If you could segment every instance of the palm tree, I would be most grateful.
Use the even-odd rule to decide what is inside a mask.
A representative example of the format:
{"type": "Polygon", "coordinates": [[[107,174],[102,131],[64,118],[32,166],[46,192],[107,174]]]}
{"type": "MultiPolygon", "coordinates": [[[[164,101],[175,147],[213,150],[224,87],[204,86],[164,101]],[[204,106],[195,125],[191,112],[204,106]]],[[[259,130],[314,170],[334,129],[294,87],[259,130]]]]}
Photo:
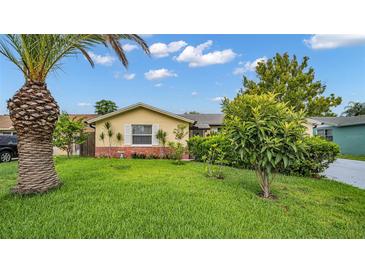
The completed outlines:
{"type": "Polygon", "coordinates": [[[365,103],[356,102],[350,101],[352,102],[349,102],[348,106],[345,107],[345,112],[343,112],[343,115],[348,116],[346,117],[352,116],[365,115],[365,103]]]}
{"type": "Polygon", "coordinates": [[[104,123],[104,128],[106,129],[109,143],[108,152],[108,157],[111,158],[111,148],[112,144],[111,141],[114,134],[111,123],[108,121],[104,123]]]}
{"type": "Polygon", "coordinates": [[[149,55],[149,50],[145,41],[135,34],[108,34],[104,35],[98,34],[62,35],[6,35],[0,42],[0,52],[23,73],[25,80],[24,84],[8,102],[8,107],[13,124],[18,136],[19,166],[19,174],[17,184],[13,191],[20,194],[39,193],[44,192],[59,185],[59,180],[54,167],[53,157],[52,136],[59,114],[59,107],[47,88],[46,79],[49,73],[60,68],[60,62],[63,58],[73,56],[80,53],[88,60],[92,67],[94,66],[93,60],[88,53],[89,49],[95,45],[102,44],[113,49],[124,66],[128,67],[128,61],[122,47],[120,40],[125,39],[135,41],[149,55]]]}
{"type": "Polygon", "coordinates": [[[160,144],[162,144],[162,148],[160,148],[160,157],[163,157],[164,153],[163,151],[164,151],[166,145],[167,139],[166,140],[167,136],[167,132],[163,131],[165,130],[159,129],[156,134],[156,138],[158,139],[160,144]]]}

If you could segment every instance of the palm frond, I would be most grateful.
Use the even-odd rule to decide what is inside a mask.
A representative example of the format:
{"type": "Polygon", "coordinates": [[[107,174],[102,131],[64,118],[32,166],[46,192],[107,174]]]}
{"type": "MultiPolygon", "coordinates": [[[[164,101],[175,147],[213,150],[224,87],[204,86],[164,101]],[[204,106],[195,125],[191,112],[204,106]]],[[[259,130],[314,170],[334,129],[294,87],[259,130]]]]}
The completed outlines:
{"type": "Polygon", "coordinates": [[[149,51],[147,44],[138,35],[130,34],[103,34],[53,35],[49,34],[45,35],[36,34],[26,35],[14,35],[8,34],[5,38],[0,40],[0,54],[4,55],[7,59],[16,65],[22,72],[27,80],[44,82],[49,72],[56,70],[60,68],[60,60],[64,58],[74,56],[80,53],[85,57],[92,67],[94,67],[94,62],[88,53],[89,50],[96,45],[101,44],[112,48],[124,66],[128,67],[128,60],[122,46],[120,39],[126,39],[131,40],[138,44],[148,55],[149,51]]]}

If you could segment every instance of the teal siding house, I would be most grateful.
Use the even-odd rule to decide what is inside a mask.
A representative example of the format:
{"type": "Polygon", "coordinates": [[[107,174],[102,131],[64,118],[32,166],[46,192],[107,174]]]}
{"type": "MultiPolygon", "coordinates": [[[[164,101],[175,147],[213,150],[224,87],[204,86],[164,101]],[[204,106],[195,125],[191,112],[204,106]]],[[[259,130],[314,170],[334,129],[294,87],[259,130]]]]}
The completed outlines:
{"type": "Polygon", "coordinates": [[[313,134],[321,136],[338,144],[340,148],[342,154],[365,155],[365,115],[358,115],[360,116],[346,117],[313,117],[311,118],[314,122],[313,134]]]}

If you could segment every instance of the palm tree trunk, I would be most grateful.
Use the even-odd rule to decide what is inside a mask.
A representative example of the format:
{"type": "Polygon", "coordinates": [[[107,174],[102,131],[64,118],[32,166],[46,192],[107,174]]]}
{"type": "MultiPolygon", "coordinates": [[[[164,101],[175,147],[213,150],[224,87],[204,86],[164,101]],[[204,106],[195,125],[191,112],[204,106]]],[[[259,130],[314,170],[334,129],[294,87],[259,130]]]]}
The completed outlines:
{"type": "Polygon", "coordinates": [[[27,81],[24,85],[8,102],[8,107],[13,124],[18,136],[19,174],[17,184],[13,189],[13,192],[21,194],[39,193],[44,192],[59,185],[59,180],[55,170],[53,159],[53,153],[52,136],[59,114],[59,108],[56,102],[47,88],[46,84],[27,81]]]}

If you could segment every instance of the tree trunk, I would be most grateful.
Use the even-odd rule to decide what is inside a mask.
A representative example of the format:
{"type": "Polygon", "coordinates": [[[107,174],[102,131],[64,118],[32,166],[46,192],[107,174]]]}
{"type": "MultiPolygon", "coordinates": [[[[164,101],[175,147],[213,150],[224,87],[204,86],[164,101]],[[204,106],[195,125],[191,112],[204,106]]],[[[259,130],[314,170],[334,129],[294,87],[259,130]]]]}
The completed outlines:
{"type": "Polygon", "coordinates": [[[56,102],[47,89],[47,84],[27,81],[24,85],[8,102],[8,107],[13,124],[18,136],[18,149],[19,159],[18,163],[19,167],[18,171],[19,173],[17,184],[13,189],[13,192],[21,194],[41,193],[46,191],[59,185],[59,180],[56,173],[53,160],[53,153],[52,136],[59,114],[59,108],[56,102]]]}
{"type": "Polygon", "coordinates": [[[270,196],[270,182],[269,180],[270,178],[268,173],[260,168],[255,167],[257,168],[255,168],[257,178],[259,181],[260,186],[262,191],[262,196],[265,198],[269,198],[270,196]]]}
{"type": "Polygon", "coordinates": [[[265,172],[263,172],[263,197],[265,198],[269,198],[270,196],[270,192],[269,179],[269,175],[265,172]]]}

